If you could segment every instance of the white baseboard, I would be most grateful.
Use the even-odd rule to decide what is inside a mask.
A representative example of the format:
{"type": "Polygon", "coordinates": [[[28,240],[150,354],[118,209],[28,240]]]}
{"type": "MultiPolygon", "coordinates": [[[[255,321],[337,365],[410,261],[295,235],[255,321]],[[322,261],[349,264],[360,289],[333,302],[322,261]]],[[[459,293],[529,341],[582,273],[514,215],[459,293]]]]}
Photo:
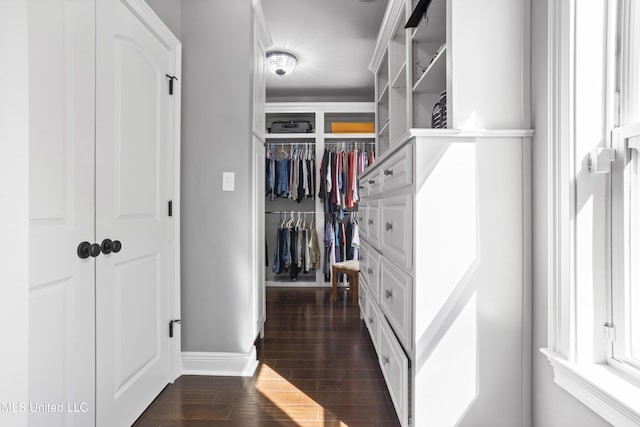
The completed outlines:
{"type": "Polygon", "coordinates": [[[259,363],[257,359],[256,349],[254,345],[249,353],[202,352],[182,352],[182,375],[234,376],[252,376],[256,369],[259,363]]]}

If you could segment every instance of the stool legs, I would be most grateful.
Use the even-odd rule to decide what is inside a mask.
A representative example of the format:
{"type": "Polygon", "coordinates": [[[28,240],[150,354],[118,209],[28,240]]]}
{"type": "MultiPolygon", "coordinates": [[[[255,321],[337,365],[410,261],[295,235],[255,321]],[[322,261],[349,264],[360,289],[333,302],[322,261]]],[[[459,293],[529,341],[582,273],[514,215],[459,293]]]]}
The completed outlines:
{"type": "Polygon", "coordinates": [[[358,305],[358,296],[359,274],[357,271],[347,270],[342,270],[332,267],[331,273],[332,279],[332,283],[331,300],[336,302],[337,298],[337,278],[339,273],[345,274],[349,277],[349,281],[352,293],[353,303],[354,307],[358,305]]]}
{"type": "Polygon", "coordinates": [[[350,277],[351,284],[353,297],[353,305],[356,306],[358,305],[358,292],[359,280],[359,276],[358,272],[352,272],[349,277],[350,277]]]}
{"type": "Polygon", "coordinates": [[[336,302],[337,298],[337,272],[333,266],[331,270],[332,282],[332,287],[331,300],[336,302]]]}

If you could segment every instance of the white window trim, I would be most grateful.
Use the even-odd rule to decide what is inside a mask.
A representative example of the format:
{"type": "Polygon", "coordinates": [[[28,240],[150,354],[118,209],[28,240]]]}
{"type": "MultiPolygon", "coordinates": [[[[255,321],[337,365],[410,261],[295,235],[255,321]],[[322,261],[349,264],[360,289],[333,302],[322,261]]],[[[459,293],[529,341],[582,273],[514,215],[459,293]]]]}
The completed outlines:
{"type": "MultiPolygon", "coordinates": [[[[575,139],[573,126],[574,120],[574,90],[572,82],[575,70],[573,56],[575,41],[575,1],[548,1],[548,94],[549,104],[548,167],[549,251],[548,255],[549,303],[548,348],[540,349],[549,360],[554,370],[554,381],[596,413],[615,426],[640,426],[640,385],[604,363],[578,361],[576,341],[576,283],[575,272],[576,234],[575,225],[571,220],[576,209],[575,202],[575,169],[572,162],[575,139]]],[[[614,124],[609,117],[607,122],[614,124]]]]}

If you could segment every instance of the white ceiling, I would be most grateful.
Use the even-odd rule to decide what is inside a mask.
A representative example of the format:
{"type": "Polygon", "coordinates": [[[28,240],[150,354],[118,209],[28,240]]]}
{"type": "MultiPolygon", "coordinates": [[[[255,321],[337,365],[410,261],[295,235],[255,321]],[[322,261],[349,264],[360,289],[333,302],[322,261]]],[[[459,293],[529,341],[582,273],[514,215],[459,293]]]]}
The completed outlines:
{"type": "Polygon", "coordinates": [[[285,50],[291,52],[299,59],[293,72],[280,78],[269,72],[267,79],[267,96],[269,100],[290,100],[303,98],[311,100],[315,98],[349,100],[361,100],[374,101],[373,76],[368,68],[378,32],[388,0],[262,0],[265,18],[274,44],[269,50],[285,50]]]}

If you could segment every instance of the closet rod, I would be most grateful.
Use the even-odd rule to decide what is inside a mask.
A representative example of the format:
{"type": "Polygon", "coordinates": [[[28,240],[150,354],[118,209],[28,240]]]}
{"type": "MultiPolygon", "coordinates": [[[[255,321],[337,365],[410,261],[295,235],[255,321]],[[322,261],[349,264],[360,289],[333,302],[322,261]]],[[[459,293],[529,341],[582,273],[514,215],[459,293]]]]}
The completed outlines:
{"type": "Polygon", "coordinates": [[[272,141],[268,142],[263,143],[265,146],[272,145],[289,145],[293,146],[298,145],[315,145],[316,143],[315,141],[303,142],[292,142],[286,141],[288,142],[279,142],[272,141]]]}
{"type": "Polygon", "coordinates": [[[343,144],[349,144],[368,145],[375,145],[375,142],[359,141],[350,140],[348,141],[325,141],[325,145],[332,144],[330,145],[343,144]]]}
{"type": "Polygon", "coordinates": [[[317,212],[313,211],[265,211],[265,214],[291,214],[292,212],[295,214],[314,214],[317,212]]]}

